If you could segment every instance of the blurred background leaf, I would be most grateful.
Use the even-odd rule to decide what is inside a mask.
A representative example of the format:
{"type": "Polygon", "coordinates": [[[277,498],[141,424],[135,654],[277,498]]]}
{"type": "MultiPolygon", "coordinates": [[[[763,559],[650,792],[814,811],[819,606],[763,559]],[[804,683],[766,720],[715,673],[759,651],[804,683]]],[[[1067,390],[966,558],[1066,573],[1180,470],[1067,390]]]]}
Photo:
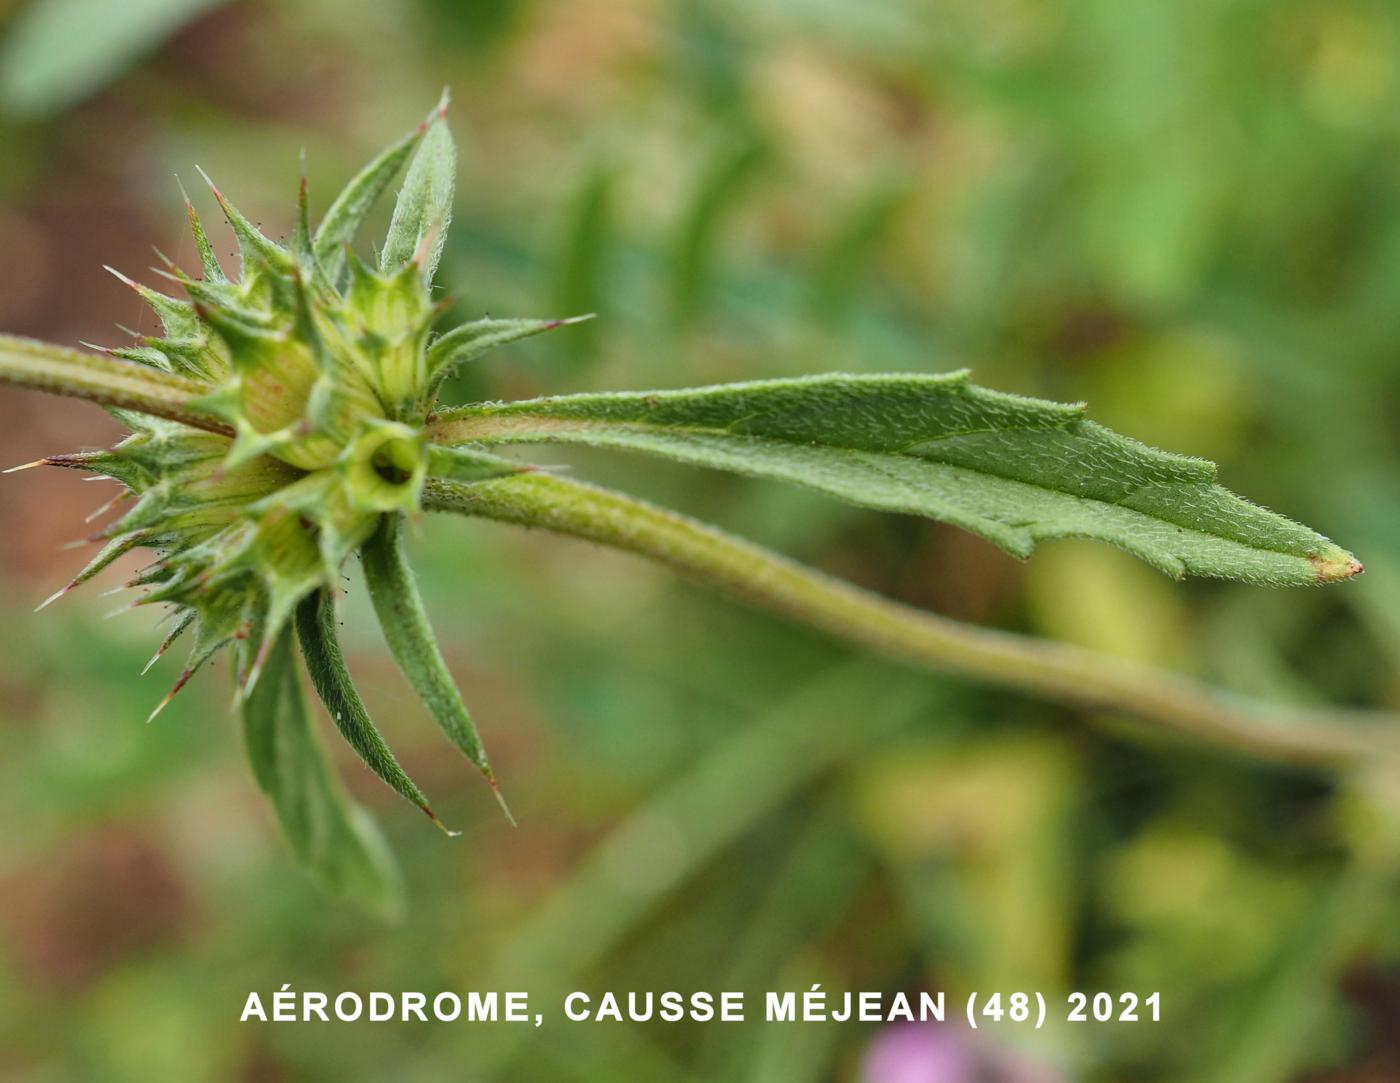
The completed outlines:
{"type": "Polygon", "coordinates": [[[0,104],[13,113],[34,117],[49,115],[93,94],[161,45],[174,31],[226,0],[125,0],[118,6],[98,0],[36,0],[26,6],[9,29],[0,54],[0,104]]]}

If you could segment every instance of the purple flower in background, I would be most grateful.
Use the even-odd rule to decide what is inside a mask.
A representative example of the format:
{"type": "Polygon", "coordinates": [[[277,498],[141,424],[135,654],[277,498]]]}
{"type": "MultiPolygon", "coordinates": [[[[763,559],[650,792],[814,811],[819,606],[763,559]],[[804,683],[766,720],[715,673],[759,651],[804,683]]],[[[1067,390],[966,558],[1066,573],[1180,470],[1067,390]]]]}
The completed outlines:
{"type": "Polygon", "coordinates": [[[947,1025],[902,1023],[887,1027],[878,1033],[867,1049],[861,1077],[862,1083],[1063,1083],[1063,1076],[1048,1067],[1025,1060],[980,1041],[977,1035],[947,1025]]]}

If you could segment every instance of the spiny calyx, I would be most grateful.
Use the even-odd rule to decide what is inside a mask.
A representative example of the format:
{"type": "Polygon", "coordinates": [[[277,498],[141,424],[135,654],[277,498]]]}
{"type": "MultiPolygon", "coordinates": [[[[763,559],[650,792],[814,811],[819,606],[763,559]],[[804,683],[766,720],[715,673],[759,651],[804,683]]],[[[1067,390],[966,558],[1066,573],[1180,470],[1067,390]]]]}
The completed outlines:
{"type": "MultiPolygon", "coordinates": [[[[574,321],[484,319],[435,336],[433,327],[443,308],[430,295],[450,211],[455,153],[443,116],[446,100],[426,121],[367,165],[335,200],[313,232],[303,177],[292,236],[282,245],[264,235],[210,181],[210,187],[239,244],[239,274],[226,273],[188,196],[185,201],[203,273],[194,279],[169,262],[156,272],[180,286],[184,297],[164,294],[112,271],[154,309],[164,333],[103,352],[191,381],[201,389],[185,406],[196,424],[113,409],[132,432],[110,450],[49,457],[44,463],[88,470],[122,482],[129,509],[100,535],[106,545],[60,595],[138,546],[158,554],[128,585],[145,590],[137,604],[167,603],[172,627],[155,658],[187,631],[195,643],[184,670],[157,713],[219,647],[239,642],[238,686],[245,698],[299,607],[308,611],[296,620],[305,655],[339,659],[339,648],[307,639],[334,634],[334,621],[310,619],[332,593],[346,558],[379,534],[386,553],[375,563],[401,592],[416,592],[409,573],[398,574],[398,519],[417,513],[428,472],[473,481],[529,469],[481,452],[430,447],[424,429],[440,384],[456,366],[495,345],[574,321]],[[407,162],[408,169],[376,267],[365,263],[349,245],[371,207],[407,162]]],[[[444,668],[416,597],[384,603],[383,584],[372,584],[382,619],[395,620],[400,609],[419,624],[389,636],[401,665],[422,694],[430,670],[429,707],[456,743],[494,783],[489,766],[460,696],[442,692],[444,668]]],[[[339,664],[324,667],[337,724],[377,774],[426,810],[426,802],[381,743],[339,664]]]]}

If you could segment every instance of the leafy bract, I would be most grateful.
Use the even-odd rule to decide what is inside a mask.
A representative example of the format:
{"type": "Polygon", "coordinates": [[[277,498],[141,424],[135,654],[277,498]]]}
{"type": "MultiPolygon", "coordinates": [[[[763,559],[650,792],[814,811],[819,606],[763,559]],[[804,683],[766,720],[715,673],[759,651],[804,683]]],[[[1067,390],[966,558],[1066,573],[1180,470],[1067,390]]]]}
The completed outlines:
{"type": "Polygon", "coordinates": [[[399,872],[373,819],[346,795],[313,731],[296,666],[290,632],[283,631],[270,653],[261,682],[241,702],[244,738],[257,784],[272,801],[286,836],[298,859],[332,892],[362,902],[377,912],[391,916],[402,909],[402,887],[399,872]]]}
{"type": "Polygon", "coordinates": [[[401,517],[385,515],[376,533],[362,549],[362,561],[370,595],[388,644],[402,672],[445,733],[496,790],[496,782],[479,735],[437,645],[415,579],[404,552],[401,517]]]}
{"type": "Polygon", "coordinates": [[[424,794],[402,769],[375,726],[350,678],[337,638],[333,596],[323,588],[306,597],[298,606],[296,614],[297,633],[312,684],[339,730],[364,763],[383,781],[402,796],[416,805],[438,825],[443,826],[430,807],[424,794]]]}
{"type": "Polygon", "coordinates": [[[460,365],[473,360],[494,347],[561,327],[573,325],[592,319],[591,314],[561,319],[500,319],[486,318],[461,325],[434,340],[426,355],[427,371],[435,388],[460,365]]]}
{"type": "Polygon", "coordinates": [[[455,146],[445,121],[447,99],[445,94],[435,117],[431,118],[410,164],[396,203],[380,258],[380,270],[389,273],[416,259],[421,261],[423,282],[432,280],[445,240],[447,227],[450,221],[455,178],[455,146]]]}
{"type": "Polygon", "coordinates": [[[315,258],[331,281],[338,281],[345,264],[345,247],[351,243],[378,198],[396,176],[409,155],[421,140],[429,122],[382,151],[349,182],[328,208],[314,236],[313,247],[315,258]]]}
{"type": "Polygon", "coordinates": [[[1213,463],[1154,450],[1085,419],[1082,407],[988,391],[970,383],[965,371],[941,375],[830,375],[754,382],[678,391],[590,394],[461,407],[436,415],[431,436],[443,444],[572,443],[642,452],[688,463],[797,483],[861,505],[931,517],[961,526],[1024,558],[1040,540],[1075,536],[1098,539],[1134,553],[1169,575],[1195,574],[1279,585],[1314,583],[1346,578],[1362,570],[1353,557],[1318,533],[1237,497],[1217,484],[1213,463]]]}

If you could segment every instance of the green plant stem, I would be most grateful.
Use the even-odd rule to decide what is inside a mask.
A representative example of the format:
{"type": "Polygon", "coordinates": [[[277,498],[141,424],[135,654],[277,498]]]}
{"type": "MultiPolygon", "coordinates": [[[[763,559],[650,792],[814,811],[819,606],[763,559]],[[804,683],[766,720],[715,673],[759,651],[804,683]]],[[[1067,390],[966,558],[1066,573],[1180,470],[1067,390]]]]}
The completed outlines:
{"type": "Polygon", "coordinates": [[[17,336],[0,335],[0,382],[55,393],[174,420],[209,431],[232,434],[228,425],[191,407],[191,402],[210,390],[199,383],[134,362],[69,349],[17,336]]]}
{"type": "Polygon", "coordinates": [[[648,557],[749,602],[916,666],[1021,690],[1055,701],[1128,714],[1163,725],[1174,732],[1277,761],[1333,766],[1400,754],[1400,720],[1390,715],[1304,710],[1246,699],[1183,678],[1076,647],[968,625],[883,598],[689,518],[619,493],[540,471],[471,484],[430,479],[423,499],[427,509],[456,512],[571,535],[648,557]]]}

